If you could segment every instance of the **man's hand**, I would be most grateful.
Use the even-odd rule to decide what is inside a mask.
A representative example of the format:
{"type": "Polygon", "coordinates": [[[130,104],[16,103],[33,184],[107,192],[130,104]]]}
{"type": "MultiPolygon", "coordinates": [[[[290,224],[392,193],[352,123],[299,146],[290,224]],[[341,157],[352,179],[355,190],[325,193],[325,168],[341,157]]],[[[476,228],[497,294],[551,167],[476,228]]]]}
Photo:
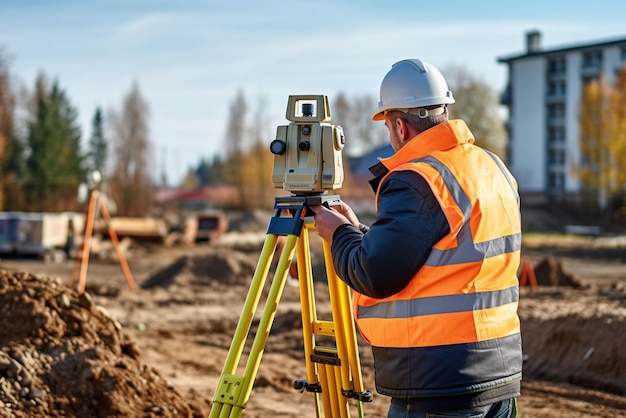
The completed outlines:
{"type": "Polygon", "coordinates": [[[331,210],[322,205],[314,206],[310,206],[311,210],[315,213],[314,217],[315,225],[319,235],[328,242],[332,242],[333,235],[336,229],[343,224],[351,224],[357,227],[360,225],[357,217],[349,206],[342,201],[341,204],[336,206],[332,206],[331,210]]]}
{"type": "Polygon", "coordinates": [[[337,210],[341,214],[346,217],[351,224],[358,228],[360,224],[358,218],[354,212],[351,207],[344,202],[340,200],[340,204],[332,207],[332,209],[337,210]]]}

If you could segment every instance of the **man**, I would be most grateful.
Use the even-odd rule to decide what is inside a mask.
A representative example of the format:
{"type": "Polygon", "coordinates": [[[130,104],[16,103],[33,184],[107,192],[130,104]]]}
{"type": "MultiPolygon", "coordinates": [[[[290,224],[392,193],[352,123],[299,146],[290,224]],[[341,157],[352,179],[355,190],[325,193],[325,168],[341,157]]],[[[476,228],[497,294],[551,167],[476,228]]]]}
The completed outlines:
{"type": "Polygon", "coordinates": [[[517,183],[498,157],[474,145],[474,138],[462,120],[448,120],[448,106],[454,99],[443,76],[434,66],[417,59],[396,62],[382,81],[378,109],[372,120],[385,122],[395,154],[370,169],[376,177],[371,182],[376,194],[377,218],[369,228],[361,224],[352,210],[344,203],[331,209],[321,206],[313,207],[315,224],[321,237],[331,243],[333,262],[338,276],[354,290],[356,322],[362,335],[373,347],[377,392],[392,398],[388,417],[517,417],[516,399],[519,395],[522,364],[521,340],[517,307],[519,296],[517,273],[520,258],[521,232],[517,183]]]}

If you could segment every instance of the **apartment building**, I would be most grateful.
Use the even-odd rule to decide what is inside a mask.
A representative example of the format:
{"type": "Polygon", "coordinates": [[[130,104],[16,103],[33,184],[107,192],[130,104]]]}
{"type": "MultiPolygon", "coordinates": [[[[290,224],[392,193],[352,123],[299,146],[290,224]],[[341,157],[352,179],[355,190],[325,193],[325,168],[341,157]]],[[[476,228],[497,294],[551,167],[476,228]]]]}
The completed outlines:
{"type": "Polygon", "coordinates": [[[584,84],[603,75],[608,83],[612,84],[618,71],[626,62],[626,37],[581,43],[567,46],[543,49],[540,31],[533,30],[526,33],[526,52],[497,58],[497,62],[508,65],[508,84],[502,96],[502,103],[509,108],[507,126],[509,141],[507,155],[509,167],[518,180],[520,192],[529,195],[561,197],[579,194],[583,189],[573,170],[580,165],[579,128],[580,106],[584,84]]]}

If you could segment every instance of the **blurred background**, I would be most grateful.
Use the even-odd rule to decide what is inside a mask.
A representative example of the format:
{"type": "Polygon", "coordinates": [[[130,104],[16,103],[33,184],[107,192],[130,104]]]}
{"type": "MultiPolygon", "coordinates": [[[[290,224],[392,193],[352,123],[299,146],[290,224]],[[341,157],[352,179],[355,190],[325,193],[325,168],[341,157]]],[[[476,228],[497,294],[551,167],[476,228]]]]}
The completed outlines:
{"type": "Polygon", "coordinates": [[[623,24],[626,3],[614,0],[591,5],[587,2],[530,1],[519,3],[449,1],[445,3],[404,1],[390,3],[370,1],[151,1],[30,1],[4,0],[0,5],[0,211],[81,211],[85,205],[76,192],[89,173],[97,169],[102,175],[102,186],[119,216],[148,217],[170,209],[183,210],[270,207],[277,192],[271,184],[272,157],[267,148],[279,125],[287,124],[285,109],[289,94],[324,94],[330,97],[333,124],[342,125],[346,134],[344,198],[372,199],[366,184],[368,164],[390,154],[385,127],[369,120],[376,107],[380,82],[393,63],[404,58],[420,58],[442,69],[458,102],[450,108],[452,117],[466,119],[479,144],[497,153],[508,163],[520,183],[520,190],[541,208],[556,201],[565,205],[589,203],[584,212],[600,218],[622,212],[625,179],[610,173],[625,171],[621,161],[603,161],[595,157],[599,136],[583,130],[580,118],[586,84],[617,86],[619,66],[626,58],[623,24]],[[555,83],[543,75],[556,60],[588,58],[599,70],[583,82],[555,83]],[[567,133],[551,133],[553,112],[566,114],[567,133]],[[566,95],[567,111],[545,98],[551,88],[566,95]],[[586,152],[580,139],[584,134],[597,139],[586,152]],[[550,135],[567,137],[559,147],[552,149],[550,135]]]}

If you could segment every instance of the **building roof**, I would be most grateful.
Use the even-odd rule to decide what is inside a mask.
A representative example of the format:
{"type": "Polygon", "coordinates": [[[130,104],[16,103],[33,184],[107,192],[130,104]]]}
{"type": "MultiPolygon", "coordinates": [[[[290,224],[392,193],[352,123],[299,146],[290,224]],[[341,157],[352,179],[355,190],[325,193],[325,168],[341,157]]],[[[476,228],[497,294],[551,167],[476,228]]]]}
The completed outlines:
{"type": "Polygon", "coordinates": [[[538,51],[530,51],[520,54],[500,57],[496,60],[500,63],[507,63],[511,61],[532,57],[565,53],[572,51],[585,49],[600,48],[626,43],[626,37],[619,38],[609,39],[601,41],[580,43],[571,45],[548,49],[542,49],[538,51]]]}
{"type": "Polygon", "coordinates": [[[395,153],[390,143],[377,148],[362,156],[352,171],[353,174],[371,176],[369,169],[372,166],[378,163],[378,158],[386,158],[391,156],[395,153]]]}
{"type": "Polygon", "coordinates": [[[224,186],[216,186],[214,187],[202,187],[191,189],[168,189],[158,190],[156,193],[155,200],[159,203],[177,202],[182,203],[209,202],[218,202],[222,203],[236,195],[237,191],[234,187],[224,186]]]}

